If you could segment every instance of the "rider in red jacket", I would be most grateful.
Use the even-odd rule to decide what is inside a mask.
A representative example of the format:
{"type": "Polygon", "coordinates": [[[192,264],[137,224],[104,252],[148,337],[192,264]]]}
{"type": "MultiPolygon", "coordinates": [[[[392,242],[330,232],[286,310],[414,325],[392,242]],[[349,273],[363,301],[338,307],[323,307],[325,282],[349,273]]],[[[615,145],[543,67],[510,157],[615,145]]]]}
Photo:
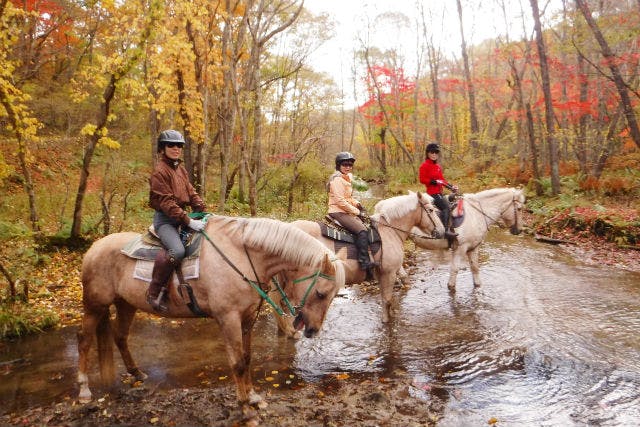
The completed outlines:
{"type": "Polygon", "coordinates": [[[450,211],[449,203],[442,193],[443,187],[451,189],[454,193],[458,191],[458,187],[447,182],[443,175],[441,166],[437,163],[440,150],[438,143],[429,143],[426,148],[426,158],[420,167],[419,172],[420,182],[425,185],[427,194],[434,198],[434,203],[440,210],[440,216],[445,229],[445,238],[455,238],[457,234],[449,228],[450,211]]]}

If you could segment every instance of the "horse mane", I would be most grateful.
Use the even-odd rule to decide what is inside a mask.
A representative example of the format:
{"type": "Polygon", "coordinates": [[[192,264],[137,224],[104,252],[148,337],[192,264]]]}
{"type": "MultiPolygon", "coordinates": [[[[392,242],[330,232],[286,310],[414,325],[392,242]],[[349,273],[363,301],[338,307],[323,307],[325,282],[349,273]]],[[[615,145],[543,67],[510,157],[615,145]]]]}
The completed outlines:
{"type": "Polygon", "coordinates": [[[509,187],[507,188],[496,188],[485,190],[475,193],[469,194],[469,196],[481,198],[490,198],[504,194],[506,192],[511,192],[515,197],[515,195],[519,196],[519,201],[524,203],[524,195],[521,189],[518,189],[509,187]]]}
{"type": "MultiPolygon", "coordinates": [[[[418,194],[409,190],[409,194],[397,196],[382,200],[377,203],[374,208],[374,212],[384,215],[389,220],[403,217],[416,208],[418,201],[418,194]]],[[[422,198],[426,198],[431,204],[433,201],[429,195],[421,193],[422,198]]]]}
{"type": "Polygon", "coordinates": [[[297,265],[320,266],[326,256],[335,257],[327,248],[310,235],[288,223],[268,218],[232,218],[236,223],[235,231],[241,234],[242,241],[249,247],[261,249],[272,255],[280,257],[297,265]]]}

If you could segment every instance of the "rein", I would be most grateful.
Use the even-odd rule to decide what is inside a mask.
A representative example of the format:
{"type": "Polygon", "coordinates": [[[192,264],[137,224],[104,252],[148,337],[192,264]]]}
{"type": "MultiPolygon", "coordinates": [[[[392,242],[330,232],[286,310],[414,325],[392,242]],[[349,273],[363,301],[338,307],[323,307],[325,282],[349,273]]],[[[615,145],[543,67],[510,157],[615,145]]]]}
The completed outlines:
{"type": "MultiPolygon", "coordinates": [[[[398,231],[406,233],[411,236],[419,237],[425,239],[437,239],[434,237],[415,233],[390,225],[388,220],[385,215],[381,213],[381,218],[385,218],[386,224],[369,217],[369,219],[372,223],[376,223],[378,225],[382,225],[386,227],[390,228],[396,231],[396,236],[398,231]]],[[[422,215],[426,212],[434,227],[434,229],[437,227],[435,221],[431,218],[430,213],[422,202],[418,201],[420,205],[421,209],[421,214],[420,223],[422,223],[422,215]]],[[[399,239],[403,240],[402,238],[399,239]]]]}
{"type": "MultiPolygon", "coordinates": [[[[483,211],[482,205],[478,199],[471,199],[478,204],[479,208],[475,207],[472,203],[471,207],[482,214],[484,216],[485,224],[488,230],[490,225],[487,221],[487,218],[493,222],[491,223],[498,223],[498,219],[490,216],[483,211]]],[[[517,227],[518,223],[518,219],[516,201],[515,195],[509,204],[499,213],[498,218],[501,218],[504,213],[509,209],[509,207],[513,206],[514,216],[514,224],[513,226],[517,227]]],[[[468,201],[469,199],[464,198],[468,201]]]]}
{"type": "MultiPolygon", "coordinates": [[[[233,263],[221,250],[213,241],[205,231],[200,231],[205,238],[213,247],[227,264],[237,273],[241,276],[243,280],[253,287],[262,299],[261,302],[265,301],[275,310],[278,315],[284,315],[282,309],[273,301],[262,287],[260,282],[251,280],[238,269],[233,263]]],[[[325,274],[318,270],[314,274],[294,280],[292,284],[295,284],[312,278],[313,280],[307,289],[299,305],[297,306],[292,306],[287,296],[275,277],[272,280],[279,292],[292,315],[296,314],[298,310],[302,309],[311,290],[315,285],[319,277],[331,280],[335,280],[334,278],[325,274]]],[[[246,254],[253,271],[254,275],[258,278],[255,268],[245,245],[243,245],[246,254]]]]}

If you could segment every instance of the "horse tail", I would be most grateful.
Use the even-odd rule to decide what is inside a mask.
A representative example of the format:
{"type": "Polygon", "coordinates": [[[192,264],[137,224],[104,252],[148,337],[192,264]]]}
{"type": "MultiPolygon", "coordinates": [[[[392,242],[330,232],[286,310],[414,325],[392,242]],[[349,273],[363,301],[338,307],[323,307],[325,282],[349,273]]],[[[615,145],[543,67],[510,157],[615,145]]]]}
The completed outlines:
{"type": "Polygon", "coordinates": [[[98,359],[102,383],[106,385],[111,385],[115,379],[115,372],[113,352],[113,347],[114,337],[109,314],[109,310],[106,310],[99,320],[96,330],[98,359]]]}

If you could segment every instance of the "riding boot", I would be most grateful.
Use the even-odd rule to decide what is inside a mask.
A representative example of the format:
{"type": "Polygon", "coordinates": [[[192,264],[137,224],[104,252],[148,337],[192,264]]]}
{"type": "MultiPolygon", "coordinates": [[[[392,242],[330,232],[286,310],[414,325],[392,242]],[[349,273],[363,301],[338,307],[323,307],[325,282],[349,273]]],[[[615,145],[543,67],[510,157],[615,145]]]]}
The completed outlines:
{"type": "Polygon", "coordinates": [[[149,286],[147,296],[147,302],[150,304],[154,311],[162,313],[167,312],[167,307],[164,302],[166,291],[166,285],[174,271],[176,264],[176,260],[168,254],[165,249],[160,250],[155,259],[152,274],[152,279],[149,286]]]}
{"type": "Polygon", "coordinates": [[[357,251],[357,259],[361,270],[366,271],[366,280],[373,280],[373,273],[372,269],[376,267],[376,263],[371,262],[369,254],[369,249],[368,232],[365,230],[358,232],[355,239],[355,243],[357,251]]]}
{"type": "Polygon", "coordinates": [[[458,232],[457,234],[451,227],[450,229],[450,215],[447,215],[443,224],[445,228],[445,232],[444,235],[446,239],[453,239],[458,236],[458,232]]]}

